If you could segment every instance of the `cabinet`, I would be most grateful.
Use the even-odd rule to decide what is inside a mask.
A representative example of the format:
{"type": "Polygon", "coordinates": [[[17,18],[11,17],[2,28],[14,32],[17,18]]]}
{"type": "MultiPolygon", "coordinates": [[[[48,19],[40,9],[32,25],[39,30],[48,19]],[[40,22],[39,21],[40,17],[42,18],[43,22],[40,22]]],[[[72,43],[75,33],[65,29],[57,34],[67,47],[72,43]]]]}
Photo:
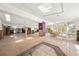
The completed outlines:
{"type": "Polygon", "coordinates": [[[31,28],[28,28],[27,31],[27,35],[30,34],[31,34],[31,28]]]}
{"type": "Polygon", "coordinates": [[[2,25],[0,25],[0,39],[4,38],[3,37],[3,32],[2,25]]]}
{"type": "Polygon", "coordinates": [[[79,30],[77,30],[77,41],[79,41],[79,30]]]}
{"type": "Polygon", "coordinates": [[[4,38],[3,37],[3,32],[4,31],[0,30],[0,39],[4,38]]]}

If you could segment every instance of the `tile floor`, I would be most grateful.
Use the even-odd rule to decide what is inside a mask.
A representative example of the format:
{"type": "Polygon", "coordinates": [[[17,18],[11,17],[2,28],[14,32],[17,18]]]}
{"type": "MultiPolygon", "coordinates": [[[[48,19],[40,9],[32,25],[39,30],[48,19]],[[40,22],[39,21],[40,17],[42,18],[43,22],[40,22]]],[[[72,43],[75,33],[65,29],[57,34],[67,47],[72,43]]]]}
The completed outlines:
{"type": "MultiPolygon", "coordinates": [[[[78,56],[79,54],[79,45],[75,43],[73,43],[69,41],[69,42],[65,40],[58,39],[54,37],[49,36],[39,37],[38,34],[34,34],[28,37],[26,34],[16,34],[14,35],[13,35],[5,37],[1,40],[0,41],[0,55],[5,56],[6,55],[10,56],[11,54],[13,56],[18,55],[24,52],[29,50],[33,47],[43,42],[46,42],[52,45],[59,47],[65,55],[70,56],[78,56]]],[[[42,45],[37,49],[35,51],[35,53],[34,51],[32,55],[41,55],[39,56],[44,55],[48,55],[52,56],[50,55],[56,56],[57,55],[55,50],[51,48],[46,45],[42,45]],[[53,53],[51,53],[52,50],[53,53]]]]}

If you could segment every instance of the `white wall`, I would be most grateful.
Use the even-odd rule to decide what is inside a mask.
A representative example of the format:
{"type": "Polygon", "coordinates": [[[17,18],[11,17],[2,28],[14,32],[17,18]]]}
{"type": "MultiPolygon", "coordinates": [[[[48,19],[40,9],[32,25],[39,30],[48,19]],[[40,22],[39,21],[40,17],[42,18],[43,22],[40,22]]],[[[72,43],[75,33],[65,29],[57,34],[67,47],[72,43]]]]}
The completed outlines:
{"type": "Polygon", "coordinates": [[[2,30],[2,24],[0,19],[0,30],[2,30]]]}

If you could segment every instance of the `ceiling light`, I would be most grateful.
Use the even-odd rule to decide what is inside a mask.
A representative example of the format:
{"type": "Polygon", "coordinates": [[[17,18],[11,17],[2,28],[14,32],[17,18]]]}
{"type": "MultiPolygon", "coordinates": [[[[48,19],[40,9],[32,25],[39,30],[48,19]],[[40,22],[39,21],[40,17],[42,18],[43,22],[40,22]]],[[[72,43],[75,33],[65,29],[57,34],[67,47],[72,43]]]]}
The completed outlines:
{"type": "Polygon", "coordinates": [[[11,21],[10,16],[9,14],[5,14],[6,20],[7,21],[11,21]]]}
{"type": "Polygon", "coordinates": [[[46,13],[50,11],[51,11],[52,6],[49,4],[44,4],[39,6],[38,7],[38,8],[41,12],[46,13]]]}

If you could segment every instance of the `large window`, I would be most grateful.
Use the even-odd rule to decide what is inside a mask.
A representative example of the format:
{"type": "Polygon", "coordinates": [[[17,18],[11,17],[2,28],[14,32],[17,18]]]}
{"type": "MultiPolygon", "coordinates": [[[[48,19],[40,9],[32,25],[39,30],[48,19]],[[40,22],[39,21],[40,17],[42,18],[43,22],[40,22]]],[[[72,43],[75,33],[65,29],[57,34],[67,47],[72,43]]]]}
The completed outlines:
{"type": "Polygon", "coordinates": [[[59,34],[62,33],[66,33],[67,31],[67,23],[56,23],[58,24],[49,25],[48,27],[49,31],[50,29],[52,33],[56,33],[55,32],[59,34]]]}
{"type": "Polygon", "coordinates": [[[75,25],[72,23],[68,23],[68,36],[70,37],[74,37],[75,39],[76,30],[75,25]]]}

